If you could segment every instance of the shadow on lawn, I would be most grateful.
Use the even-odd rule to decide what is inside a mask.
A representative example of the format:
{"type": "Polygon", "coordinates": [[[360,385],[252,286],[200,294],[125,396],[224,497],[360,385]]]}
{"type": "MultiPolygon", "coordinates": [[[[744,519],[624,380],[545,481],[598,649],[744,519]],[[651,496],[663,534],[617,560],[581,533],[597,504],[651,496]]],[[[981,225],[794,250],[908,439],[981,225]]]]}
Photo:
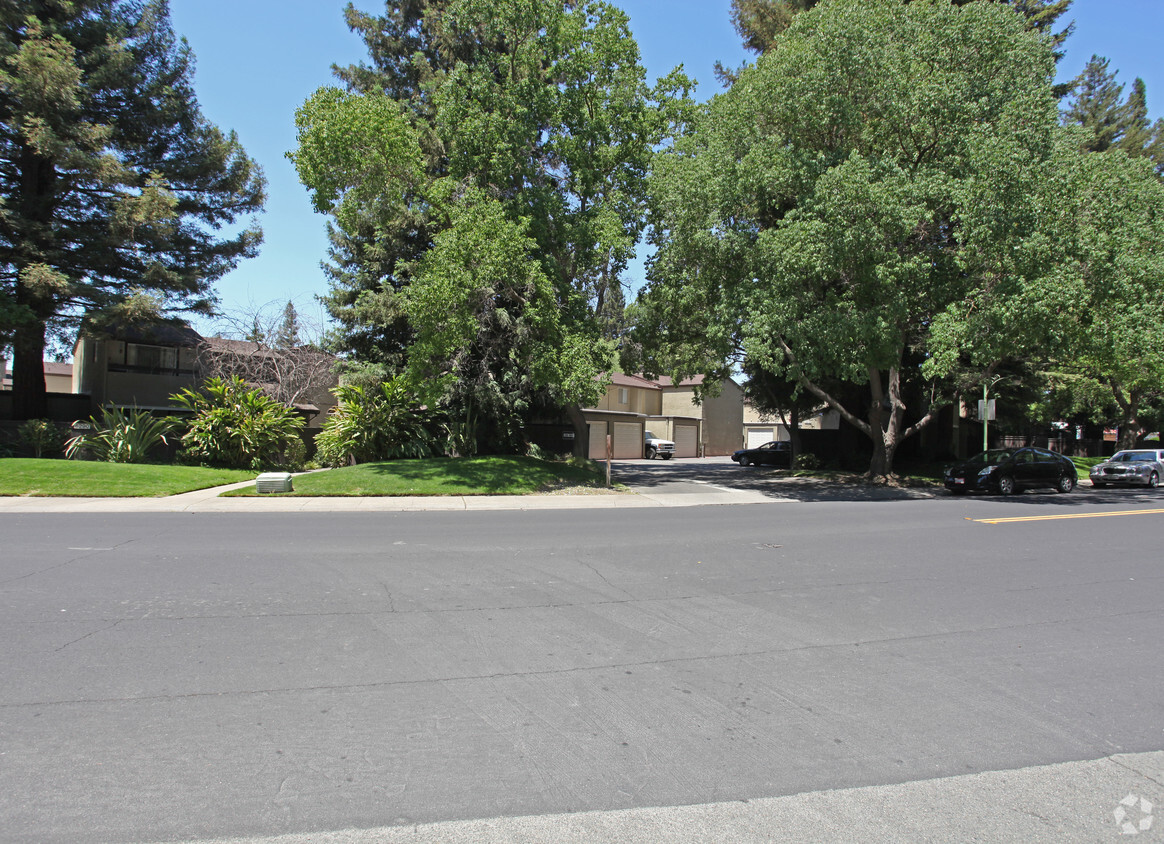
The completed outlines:
{"type": "Polygon", "coordinates": [[[465,494],[464,489],[474,490],[473,494],[494,494],[507,491],[518,493],[564,485],[600,485],[601,481],[593,474],[576,467],[515,456],[498,459],[450,458],[415,460],[399,460],[375,464],[365,464],[364,471],[390,476],[401,481],[420,483],[434,490],[459,490],[458,494],[465,494]]]}

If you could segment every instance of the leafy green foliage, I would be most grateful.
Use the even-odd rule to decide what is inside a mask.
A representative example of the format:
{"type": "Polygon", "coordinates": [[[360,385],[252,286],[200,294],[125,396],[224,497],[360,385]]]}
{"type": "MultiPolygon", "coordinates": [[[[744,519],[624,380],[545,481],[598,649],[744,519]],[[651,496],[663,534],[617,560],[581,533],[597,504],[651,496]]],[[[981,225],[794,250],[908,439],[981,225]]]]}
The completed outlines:
{"type": "MultiPolygon", "coordinates": [[[[725,373],[742,356],[750,367],[789,376],[873,440],[872,475],[888,474],[897,444],[934,420],[946,386],[936,379],[950,370],[919,368],[944,342],[956,362],[968,333],[950,343],[963,303],[975,299],[1007,300],[1046,252],[1029,243],[1038,222],[1032,191],[1049,156],[1058,115],[1049,84],[1053,69],[1051,50],[1010,9],[995,3],[945,4],[839,1],[797,15],[778,43],[709,106],[694,131],[658,158],[654,183],[660,250],[638,316],[649,370],[725,373]],[[866,400],[848,406],[824,387],[832,380],[867,385],[866,400]]],[[[1004,334],[993,354],[1012,353],[1028,338],[1004,334]]]]}
{"type": "Polygon", "coordinates": [[[420,410],[414,394],[404,378],[396,378],[372,388],[359,384],[342,385],[335,390],[337,402],[316,439],[317,459],[322,465],[339,466],[398,458],[415,458],[431,456],[433,437],[426,424],[426,414],[420,410]]]}
{"type": "Polygon", "coordinates": [[[91,431],[75,436],[66,443],[66,457],[73,458],[89,456],[100,461],[115,463],[146,463],[151,451],[168,442],[167,437],[173,426],[172,420],[155,416],[149,412],[137,409],[125,409],[111,406],[102,408],[99,417],[95,416],[90,419],[91,431]]]}
{"type": "Polygon", "coordinates": [[[46,455],[55,456],[60,453],[64,445],[64,438],[58,426],[50,420],[44,419],[27,420],[17,428],[17,441],[27,452],[31,452],[34,458],[41,458],[46,455]]]}
{"type": "Polygon", "coordinates": [[[624,298],[621,279],[644,226],[647,168],[656,147],[686,115],[687,79],[677,72],[650,90],[625,15],[607,4],[566,0],[420,0],[387,7],[382,19],[348,9],[348,22],[365,38],[375,66],[339,70],[353,93],[318,92],[300,113],[301,150],[292,155],[320,210],[334,215],[332,289],[327,305],[343,326],[336,345],[395,371],[433,370],[450,376],[444,404],[456,418],[477,418],[481,424],[468,426],[493,447],[509,440],[514,421],[538,404],[580,405],[601,394],[595,376],[611,367],[624,298]]]}
{"type": "Polygon", "coordinates": [[[265,183],[261,170],[245,153],[235,135],[222,132],[203,117],[193,91],[193,58],[186,43],[174,37],[165,0],[111,0],[65,3],[52,0],[0,3],[0,205],[0,340],[14,349],[14,402],[17,419],[43,416],[45,399],[42,365],[46,337],[71,331],[80,315],[105,314],[142,289],[154,294],[170,309],[208,312],[213,304],[211,285],[244,257],[255,254],[262,234],[256,225],[236,227],[236,221],[262,209],[265,183]]]}
{"type": "Polygon", "coordinates": [[[186,389],[170,398],[193,413],[182,439],[183,453],[190,460],[223,467],[259,469],[278,466],[288,449],[294,450],[304,421],[291,408],[267,396],[260,390],[249,387],[240,377],[227,379],[215,378],[208,380],[199,391],[186,389]]]}

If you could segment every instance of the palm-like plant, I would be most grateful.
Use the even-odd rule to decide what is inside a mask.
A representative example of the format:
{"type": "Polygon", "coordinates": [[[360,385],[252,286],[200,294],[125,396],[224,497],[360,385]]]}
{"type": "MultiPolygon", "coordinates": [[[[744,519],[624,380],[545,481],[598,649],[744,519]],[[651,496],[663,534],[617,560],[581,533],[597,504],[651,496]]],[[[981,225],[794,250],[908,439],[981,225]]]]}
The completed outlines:
{"type": "Polygon", "coordinates": [[[101,461],[119,463],[141,463],[147,461],[150,451],[159,445],[168,443],[166,436],[172,428],[172,420],[154,416],[150,413],[136,408],[127,410],[115,407],[103,407],[99,418],[95,416],[90,418],[91,432],[72,437],[66,444],[65,457],[76,458],[86,453],[101,461]]]}
{"type": "Polygon", "coordinates": [[[298,437],[304,422],[291,408],[248,385],[238,376],[229,379],[213,378],[207,381],[199,392],[186,389],[170,398],[194,413],[182,440],[185,453],[197,461],[229,467],[259,469],[277,464],[280,457],[298,437]]]}
{"type": "Polygon", "coordinates": [[[318,460],[328,465],[337,466],[397,458],[426,457],[432,454],[432,436],[426,428],[416,397],[402,378],[396,378],[371,389],[355,384],[340,386],[335,391],[338,400],[316,440],[318,460]]]}

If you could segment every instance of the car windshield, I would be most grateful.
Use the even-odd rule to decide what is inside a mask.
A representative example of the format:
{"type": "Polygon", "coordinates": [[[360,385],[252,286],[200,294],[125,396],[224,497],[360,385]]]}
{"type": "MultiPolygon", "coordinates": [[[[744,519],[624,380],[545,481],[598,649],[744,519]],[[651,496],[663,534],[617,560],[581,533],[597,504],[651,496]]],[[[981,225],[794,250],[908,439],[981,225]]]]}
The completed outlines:
{"type": "Polygon", "coordinates": [[[989,465],[997,465],[1007,460],[1014,453],[1013,449],[993,449],[978,454],[966,461],[970,463],[989,465]]]}
{"type": "Polygon", "coordinates": [[[1154,452],[1119,452],[1112,457],[1110,462],[1126,463],[1131,462],[1153,462],[1156,458],[1154,452]]]}
{"type": "Polygon", "coordinates": [[[645,438],[650,439],[654,439],[656,438],[652,431],[645,431],[645,435],[644,433],[645,438]]]}

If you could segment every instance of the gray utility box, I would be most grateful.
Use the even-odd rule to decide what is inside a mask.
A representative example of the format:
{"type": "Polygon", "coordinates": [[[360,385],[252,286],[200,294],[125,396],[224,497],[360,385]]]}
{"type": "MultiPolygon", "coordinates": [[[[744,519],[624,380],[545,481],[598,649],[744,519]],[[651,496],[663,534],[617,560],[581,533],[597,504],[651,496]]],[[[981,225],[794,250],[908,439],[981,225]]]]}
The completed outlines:
{"type": "Polygon", "coordinates": [[[256,481],[256,491],[259,493],[274,493],[289,492],[293,491],[292,482],[292,475],[289,473],[272,472],[260,474],[256,481]]]}

